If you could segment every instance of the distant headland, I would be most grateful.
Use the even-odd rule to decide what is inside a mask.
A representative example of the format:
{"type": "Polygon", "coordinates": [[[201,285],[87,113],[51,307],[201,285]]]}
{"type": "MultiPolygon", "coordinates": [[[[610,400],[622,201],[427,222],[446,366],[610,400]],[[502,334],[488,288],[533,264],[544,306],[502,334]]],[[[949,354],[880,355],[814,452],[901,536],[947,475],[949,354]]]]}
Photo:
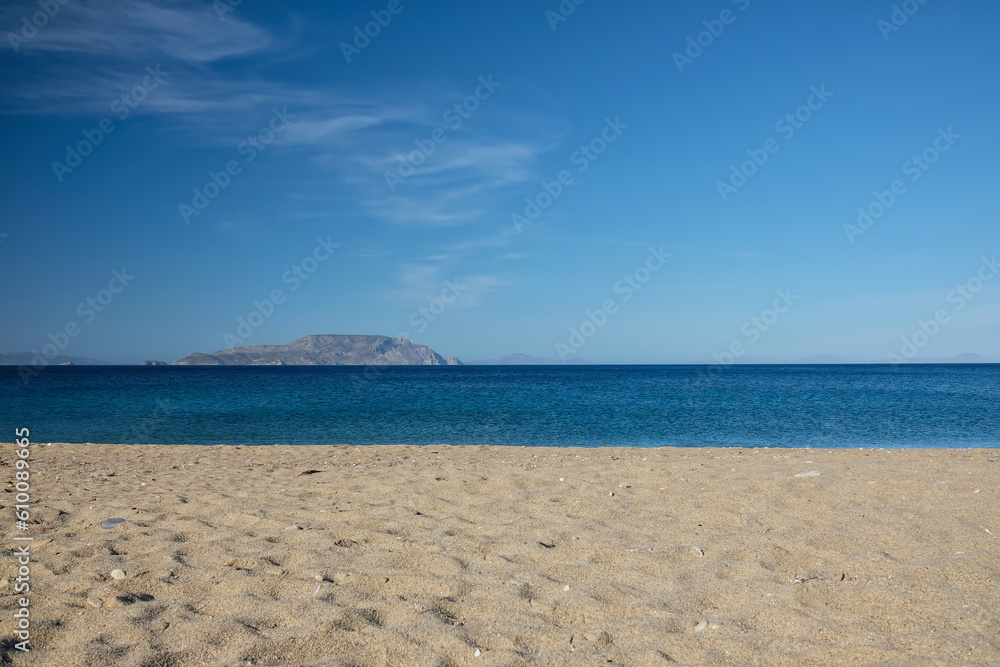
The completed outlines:
{"type": "Polygon", "coordinates": [[[260,345],[235,347],[218,351],[211,354],[195,353],[175,361],[173,365],[408,365],[464,365],[456,357],[443,357],[427,346],[413,344],[408,339],[374,335],[329,335],[305,336],[285,345],[260,345]]]}

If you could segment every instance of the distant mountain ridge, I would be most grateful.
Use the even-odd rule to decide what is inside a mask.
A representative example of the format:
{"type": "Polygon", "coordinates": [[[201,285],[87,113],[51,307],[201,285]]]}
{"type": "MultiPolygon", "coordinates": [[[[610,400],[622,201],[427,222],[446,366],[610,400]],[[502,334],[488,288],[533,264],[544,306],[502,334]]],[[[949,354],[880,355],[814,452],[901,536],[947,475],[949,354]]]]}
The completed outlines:
{"type": "Polygon", "coordinates": [[[341,335],[329,334],[305,336],[285,345],[266,345],[242,346],[221,350],[212,354],[194,353],[176,361],[173,365],[407,365],[464,365],[456,357],[443,357],[426,345],[415,345],[405,338],[393,338],[375,335],[341,335]]]}

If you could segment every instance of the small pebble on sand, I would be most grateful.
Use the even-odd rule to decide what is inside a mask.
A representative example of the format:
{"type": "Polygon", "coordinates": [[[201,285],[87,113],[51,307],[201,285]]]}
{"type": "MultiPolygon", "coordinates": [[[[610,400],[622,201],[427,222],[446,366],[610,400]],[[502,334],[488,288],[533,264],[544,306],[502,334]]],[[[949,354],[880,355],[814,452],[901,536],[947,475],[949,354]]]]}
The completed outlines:
{"type": "Polygon", "coordinates": [[[104,605],[104,601],[100,598],[93,597],[89,597],[86,601],[89,606],[96,608],[102,608],[104,605]]]}
{"type": "Polygon", "coordinates": [[[692,546],[691,548],[691,552],[695,555],[699,557],[703,557],[704,556],[704,552],[700,547],[696,546],[692,546]]]}
{"type": "Polygon", "coordinates": [[[703,620],[699,622],[694,626],[694,631],[696,632],[700,632],[704,630],[707,626],[707,621],[703,620]]]}
{"type": "Polygon", "coordinates": [[[111,577],[117,580],[123,580],[126,576],[126,572],[120,569],[114,569],[111,573],[111,577]]]}

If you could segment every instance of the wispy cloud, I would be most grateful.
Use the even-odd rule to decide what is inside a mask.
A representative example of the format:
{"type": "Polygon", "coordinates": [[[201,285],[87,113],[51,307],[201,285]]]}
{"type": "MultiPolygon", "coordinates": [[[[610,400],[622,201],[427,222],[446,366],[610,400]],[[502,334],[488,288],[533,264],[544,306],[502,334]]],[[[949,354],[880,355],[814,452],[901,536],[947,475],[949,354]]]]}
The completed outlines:
{"type": "MultiPolygon", "coordinates": [[[[369,122],[347,136],[330,136],[322,145],[337,144],[316,157],[317,162],[347,183],[357,187],[359,207],[376,217],[393,224],[439,226],[467,225],[479,222],[497,197],[510,187],[536,178],[535,163],[542,149],[527,141],[498,140],[490,137],[467,137],[451,140],[437,149],[413,174],[391,192],[387,184],[386,172],[394,173],[404,155],[398,152],[400,146],[412,145],[412,136],[420,136],[428,130],[415,123],[404,123],[397,117],[379,123],[369,122]]],[[[315,130],[308,130],[305,134],[321,134],[315,130]]]]}
{"type": "Polygon", "coordinates": [[[488,210],[480,204],[476,204],[470,195],[479,189],[474,187],[470,189],[458,190],[443,190],[431,193],[421,197],[406,197],[396,196],[363,200],[361,204],[370,214],[390,223],[404,225],[441,226],[453,226],[467,224],[477,220],[488,210]]]}
{"type": "MultiPolygon", "coordinates": [[[[437,153],[429,157],[426,164],[418,168],[405,184],[398,186],[402,190],[426,180],[433,183],[459,176],[468,176],[470,171],[486,177],[490,185],[497,186],[529,180],[536,176],[531,168],[539,151],[528,144],[508,141],[494,142],[489,140],[465,139],[454,141],[441,147],[437,153]]],[[[387,156],[381,162],[383,169],[393,170],[405,156],[396,152],[387,156]]]]}
{"type": "MultiPolygon", "coordinates": [[[[56,53],[107,56],[117,60],[149,59],[154,57],[196,63],[210,62],[245,54],[267,47],[274,41],[268,32],[231,14],[221,22],[210,3],[174,2],[167,5],[159,5],[139,0],[124,2],[112,0],[74,0],[65,4],[60,3],[60,11],[38,34],[19,47],[25,54],[56,53]]],[[[0,12],[0,25],[18,25],[22,16],[38,11],[37,3],[8,3],[0,12]]]]}
{"type": "Polygon", "coordinates": [[[425,304],[441,296],[443,290],[447,288],[449,296],[456,295],[455,301],[448,305],[449,310],[460,310],[481,306],[485,296],[510,284],[499,277],[484,274],[464,275],[446,273],[442,266],[425,264],[408,264],[402,268],[399,281],[402,285],[398,289],[386,291],[383,296],[415,308],[425,304]],[[456,291],[447,285],[446,280],[451,285],[457,286],[456,291]]]}
{"type": "Polygon", "coordinates": [[[364,259],[377,259],[385,256],[389,253],[381,244],[364,242],[355,244],[346,251],[348,255],[364,259]]]}
{"type": "Polygon", "coordinates": [[[341,139],[345,134],[378,125],[383,119],[368,115],[347,115],[336,118],[322,119],[302,119],[290,128],[286,137],[285,142],[311,145],[315,145],[341,139]]]}
{"type": "MultiPolygon", "coordinates": [[[[333,211],[343,212],[346,200],[357,214],[394,225],[437,227],[487,224],[486,213],[504,204],[521,184],[540,178],[536,162],[553,144],[540,139],[527,121],[520,131],[527,136],[511,136],[509,128],[489,130],[475,116],[453,132],[392,192],[387,185],[385,172],[391,172],[442,124],[442,112],[467,93],[460,85],[422,81],[389,89],[373,87],[362,94],[306,81],[270,80],[259,75],[261,60],[273,60],[296,48],[294,40],[282,40],[270,30],[251,23],[236,10],[221,22],[210,4],[181,0],[140,0],[125,3],[108,0],[72,0],[16,56],[11,52],[1,58],[19,58],[24,67],[0,82],[0,114],[79,115],[93,122],[112,115],[111,104],[142,81],[149,66],[160,66],[165,82],[151,91],[133,113],[158,117],[159,127],[177,136],[177,147],[233,146],[266,123],[275,106],[295,116],[295,122],[270,150],[288,156],[297,169],[309,168],[308,177],[294,179],[294,194],[290,191],[288,216],[316,218],[333,211]],[[251,71],[230,64],[237,57],[254,57],[258,66],[251,71]]],[[[0,25],[17,25],[26,12],[37,11],[37,5],[22,2],[0,9],[0,25]]]]}
{"type": "Polygon", "coordinates": [[[518,236],[511,225],[502,225],[497,232],[490,234],[485,234],[475,229],[466,240],[436,248],[436,252],[425,257],[426,261],[446,262],[451,261],[469,261],[471,256],[476,261],[488,258],[498,261],[528,258],[528,254],[510,252],[495,256],[492,252],[484,253],[479,251],[492,251],[509,246],[517,241],[518,236]]]}
{"type": "MultiPolygon", "coordinates": [[[[233,114],[220,119],[219,112],[238,112],[236,116],[249,116],[276,105],[306,104],[315,105],[336,103],[330,94],[319,95],[260,80],[234,80],[208,71],[186,69],[179,63],[159,65],[165,82],[151,92],[135,110],[137,114],[187,115],[187,125],[203,128],[215,118],[232,124],[233,114]]],[[[50,77],[30,84],[13,86],[5,92],[0,111],[13,114],[66,115],[108,115],[113,101],[139,84],[148,73],[144,60],[124,66],[96,65],[87,69],[69,67],[50,77]]]]}

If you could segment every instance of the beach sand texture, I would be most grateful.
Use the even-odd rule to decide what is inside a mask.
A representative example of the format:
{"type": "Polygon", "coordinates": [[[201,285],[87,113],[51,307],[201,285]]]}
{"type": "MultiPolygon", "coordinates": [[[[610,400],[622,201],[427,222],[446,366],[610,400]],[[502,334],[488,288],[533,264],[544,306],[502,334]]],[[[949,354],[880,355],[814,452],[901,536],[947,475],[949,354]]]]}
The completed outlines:
{"type": "MultiPolygon", "coordinates": [[[[31,654],[13,649],[16,561],[11,555],[0,561],[0,663],[16,665],[128,666],[245,665],[483,665],[1000,665],[1000,450],[867,450],[555,448],[412,446],[231,447],[32,444],[31,654]],[[100,522],[116,516],[126,521],[106,530],[100,522]]],[[[14,545],[12,444],[2,447],[6,546],[14,545]]]]}

